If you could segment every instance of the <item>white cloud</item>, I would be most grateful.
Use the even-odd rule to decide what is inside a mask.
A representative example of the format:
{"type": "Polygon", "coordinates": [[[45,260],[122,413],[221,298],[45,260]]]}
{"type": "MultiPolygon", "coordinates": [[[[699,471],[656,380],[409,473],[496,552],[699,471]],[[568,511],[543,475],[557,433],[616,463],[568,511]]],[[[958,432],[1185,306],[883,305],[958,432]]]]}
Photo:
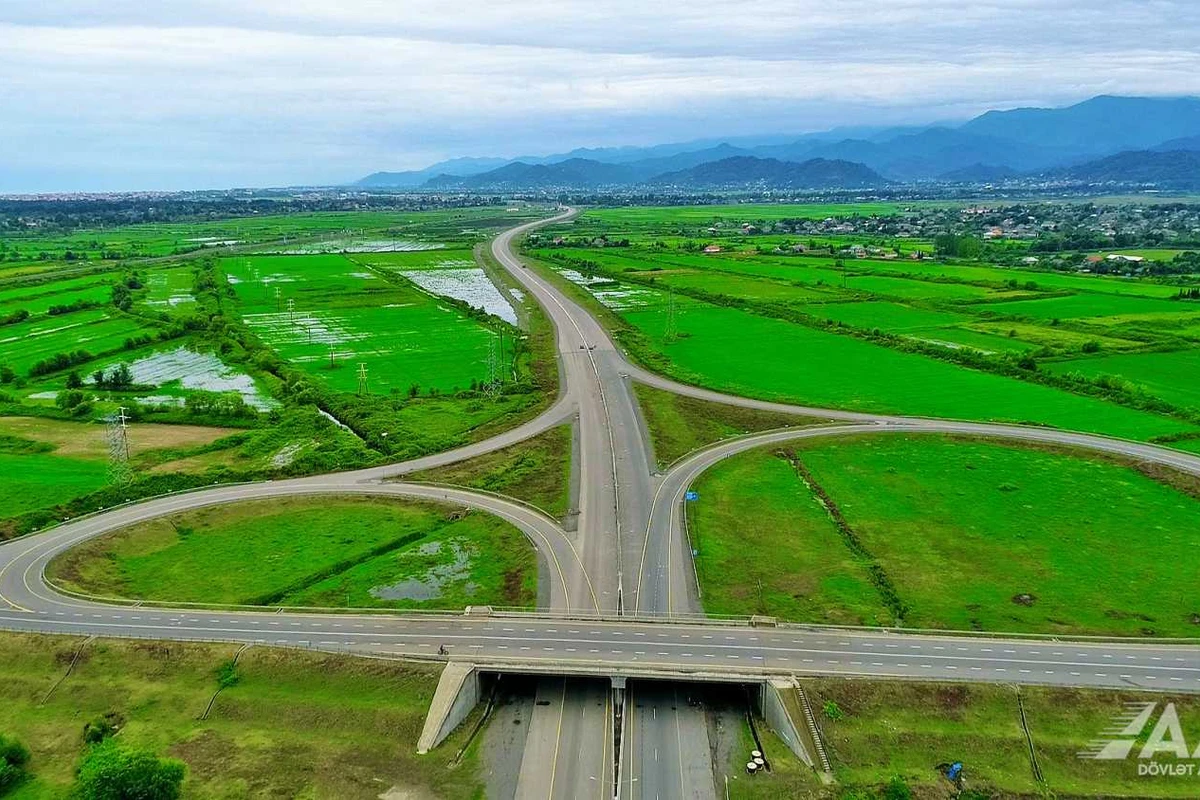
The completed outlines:
{"type": "Polygon", "coordinates": [[[987,107],[1077,100],[1095,93],[1200,94],[1200,7],[1187,2],[1011,0],[967,5],[947,0],[828,0],[664,3],[511,0],[501,3],[292,0],[161,2],[61,0],[0,10],[0,103],[11,112],[0,118],[0,189],[210,186],[339,181],[379,168],[415,167],[442,156],[555,151],[581,145],[640,143],[707,136],[810,130],[840,123],[890,122],[964,116],[987,107]]]}

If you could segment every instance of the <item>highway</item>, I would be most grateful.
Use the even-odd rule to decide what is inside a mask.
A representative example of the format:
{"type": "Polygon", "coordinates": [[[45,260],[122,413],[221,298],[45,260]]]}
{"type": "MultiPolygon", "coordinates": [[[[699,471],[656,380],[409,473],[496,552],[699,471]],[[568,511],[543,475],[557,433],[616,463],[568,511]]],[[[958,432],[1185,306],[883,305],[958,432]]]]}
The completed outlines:
{"type": "MultiPolygon", "coordinates": [[[[597,679],[615,675],[703,680],[757,680],[766,675],[836,675],[1200,691],[1200,649],[1184,644],[1061,641],[994,637],[700,622],[695,579],[680,512],[684,492],[706,468],[745,449],[803,438],[871,433],[954,433],[1061,444],[1125,456],[1200,474],[1200,457],[1152,445],[1044,428],[875,415],[764,402],[677,383],[631,364],[591,314],[517,259],[512,244],[529,229],[570,217],[571,212],[502,233],[491,244],[495,258],[541,305],[556,330],[561,392],[549,409],[534,420],[484,442],[408,462],[324,476],[206,489],[117,508],[0,545],[0,629],[180,640],[216,640],[311,648],[378,657],[436,657],[438,649],[489,668],[541,675],[516,793],[520,797],[604,797],[612,794],[614,698],[597,679]],[[449,502],[501,516],[521,529],[539,551],[544,583],[539,613],[474,615],[344,613],[139,607],[66,596],[45,583],[43,572],[51,557],[80,542],[135,522],[213,504],[321,493],[371,493],[449,502]],[[403,475],[508,447],[568,420],[579,425],[579,526],[572,532],[518,500],[464,489],[402,482],[403,475]],[[767,432],[721,442],[686,457],[655,476],[631,387],[632,380],[705,400],[830,420],[829,424],[767,432]]],[[[621,797],[716,797],[704,714],[680,700],[671,687],[631,681],[622,748],[621,797]]]]}

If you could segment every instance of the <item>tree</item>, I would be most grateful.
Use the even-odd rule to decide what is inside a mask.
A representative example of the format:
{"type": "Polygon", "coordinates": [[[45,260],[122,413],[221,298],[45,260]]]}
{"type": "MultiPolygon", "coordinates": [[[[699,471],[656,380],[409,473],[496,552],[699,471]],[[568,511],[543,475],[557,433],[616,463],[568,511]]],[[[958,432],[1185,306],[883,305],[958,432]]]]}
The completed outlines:
{"type": "Polygon", "coordinates": [[[0,366],[0,384],[8,384],[12,383],[16,376],[14,371],[9,365],[0,366]]]}
{"type": "Polygon", "coordinates": [[[110,739],[88,750],[80,767],[74,795],[82,800],[174,800],[179,797],[185,773],[185,765],[177,760],[159,758],[149,751],[139,751],[122,748],[110,739]]]}
{"type": "Polygon", "coordinates": [[[108,378],[109,385],[114,388],[123,388],[133,385],[133,378],[131,370],[127,364],[122,363],[114,367],[108,378]]]}
{"type": "Polygon", "coordinates": [[[71,390],[58,393],[55,402],[58,407],[65,410],[74,408],[84,402],[84,396],[82,392],[78,390],[71,390]]]}
{"type": "Polygon", "coordinates": [[[83,385],[82,380],[78,372],[73,370],[66,376],[66,388],[70,390],[80,389],[83,385]]]}
{"type": "Polygon", "coordinates": [[[132,308],[132,294],[128,286],[122,283],[113,285],[111,293],[111,298],[113,306],[123,311],[130,311],[132,308]]]}

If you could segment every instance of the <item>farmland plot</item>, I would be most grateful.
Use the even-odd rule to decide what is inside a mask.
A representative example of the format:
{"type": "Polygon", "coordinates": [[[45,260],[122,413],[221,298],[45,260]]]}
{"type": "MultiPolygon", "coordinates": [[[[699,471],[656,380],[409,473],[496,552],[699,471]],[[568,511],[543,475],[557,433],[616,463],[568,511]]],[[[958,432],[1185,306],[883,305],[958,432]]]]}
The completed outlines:
{"type": "Polygon", "coordinates": [[[336,391],[355,392],[358,388],[357,365],[365,365],[371,392],[405,391],[414,385],[446,391],[467,388],[473,381],[485,379],[488,351],[496,334],[483,325],[421,291],[389,282],[368,268],[342,256],[272,256],[231,260],[224,265],[240,301],[244,323],[296,367],[321,378],[336,391]]]}

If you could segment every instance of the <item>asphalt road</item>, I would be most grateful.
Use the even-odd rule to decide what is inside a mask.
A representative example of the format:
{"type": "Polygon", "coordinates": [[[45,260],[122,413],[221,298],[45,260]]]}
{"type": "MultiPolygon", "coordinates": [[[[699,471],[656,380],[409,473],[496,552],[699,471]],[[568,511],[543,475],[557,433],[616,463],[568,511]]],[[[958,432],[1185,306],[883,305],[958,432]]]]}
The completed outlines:
{"type": "MultiPolygon", "coordinates": [[[[397,465],[302,479],[217,488],[156,499],[65,524],[0,546],[0,629],[160,639],[233,641],[340,651],[379,657],[431,657],[445,644],[452,655],[499,669],[543,673],[517,789],[521,797],[586,797],[612,764],[613,707],[602,683],[565,681],[556,674],[752,679],[770,674],[818,674],[1200,691],[1200,650],[1184,644],[1068,642],[826,629],[798,626],[754,628],[738,624],[690,624],[679,619],[699,611],[690,556],[679,513],[683,492],[705,468],[744,449],[804,437],[871,432],[945,432],[1056,443],[1119,454],[1200,474],[1200,457],[1146,444],[1042,428],[906,418],[785,405],[731,396],[671,381],[629,363],[594,317],[543,278],[522,266],[510,247],[517,236],[560,217],[505,232],[492,243],[496,258],[540,303],[556,328],[562,390],[552,407],[536,419],[488,441],[397,465]],[[53,555],[79,542],[133,522],[217,503],[312,493],[392,494],[457,503],[500,515],[522,529],[538,549],[548,578],[544,603],[557,613],[495,616],[298,613],[118,606],[65,597],[44,584],[43,569],[53,555]],[[567,533],[554,521],[512,499],[459,489],[395,482],[397,476],[504,448],[575,417],[580,427],[578,531],[567,533]],[[653,476],[629,378],[699,399],[828,419],[830,426],[776,431],[723,442],[682,460],[661,476],[653,476]]],[[[696,721],[696,711],[662,687],[637,683],[627,739],[621,796],[709,797],[713,791],[706,727],[696,721]]]]}

